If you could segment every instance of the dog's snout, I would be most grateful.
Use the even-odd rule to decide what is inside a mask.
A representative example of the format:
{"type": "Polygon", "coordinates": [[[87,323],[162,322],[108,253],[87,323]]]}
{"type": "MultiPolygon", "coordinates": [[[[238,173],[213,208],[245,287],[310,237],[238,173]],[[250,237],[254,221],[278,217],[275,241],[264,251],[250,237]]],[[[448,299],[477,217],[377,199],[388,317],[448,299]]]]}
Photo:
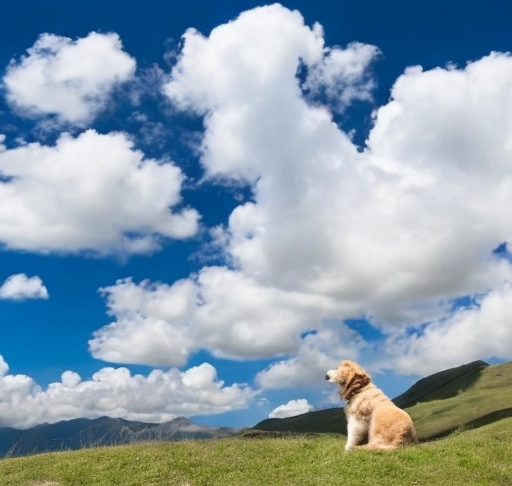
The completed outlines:
{"type": "Polygon", "coordinates": [[[327,373],[325,376],[325,380],[330,380],[330,377],[327,373]]]}

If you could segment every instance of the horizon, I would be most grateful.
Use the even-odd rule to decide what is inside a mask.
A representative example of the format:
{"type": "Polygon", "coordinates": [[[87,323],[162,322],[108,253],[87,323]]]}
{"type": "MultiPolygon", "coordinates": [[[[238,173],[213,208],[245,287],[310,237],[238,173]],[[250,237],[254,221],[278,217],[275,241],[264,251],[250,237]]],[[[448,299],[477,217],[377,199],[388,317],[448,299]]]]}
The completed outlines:
{"type": "MultiPolygon", "coordinates": [[[[157,426],[179,420],[184,420],[195,426],[218,428],[232,428],[236,430],[240,430],[245,427],[234,427],[219,425],[213,426],[196,422],[189,417],[181,416],[177,416],[165,422],[140,422],[133,420],[129,420],[122,417],[112,417],[108,415],[105,415],[92,418],[84,417],[79,417],[51,422],[39,423],[28,428],[29,429],[0,426],[0,429],[29,430],[41,426],[45,426],[76,421],[94,421],[104,419],[125,421],[135,423],[140,423],[157,426]]],[[[273,412],[273,416],[266,417],[262,421],[275,419],[279,420],[283,419],[296,417],[314,412],[334,409],[339,408],[343,409],[346,403],[344,400],[339,400],[338,406],[333,404],[329,407],[317,409],[313,408],[305,412],[295,413],[289,413],[290,411],[294,412],[293,407],[284,405],[276,408],[273,412]]],[[[484,368],[507,364],[507,362],[501,362],[494,365],[485,362],[481,360],[475,360],[475,361],[467,363],[451,368],[443,370],[421,378],[420,379],[398,395],[389,398],[393,401],[398,398],[407,393],[419,383],[417,382],[422,382],[426,379],[443,372],[451,370],[455,368],[466,367],[471,364],[479,362],[485,364],[484,368]]],[[[259,422],[246,427],[250,428],[256,427],[259,422]]],[[[402,408],[407,409],[412,406],[409,405],[402,408]]],[[[300,404],[294,408],[301,409],[300,404]]]]}
{"type": "Polygon", "coordinates": [[[507,212],[512,196],[512,34],[507,23],[512,7],[504,2],[417,2],[413,5],[372,0],[352,4],[302,0],[268,4],[253,1],[162,5],[158,2],[78,2],[21,0],[1,7],[0,34],[0,427],[28,428],[39,423],[106,416],[159,424],[183,416],[200,425],[246,428],[272,416],[288,416],[340,405],[337,394],[322,377],[342,359],[354,359],[368,370],[377,386],[394,398],[428,374],[481,359],[491,365],[512,359],[512,292],[511,215],[507,212]]]}

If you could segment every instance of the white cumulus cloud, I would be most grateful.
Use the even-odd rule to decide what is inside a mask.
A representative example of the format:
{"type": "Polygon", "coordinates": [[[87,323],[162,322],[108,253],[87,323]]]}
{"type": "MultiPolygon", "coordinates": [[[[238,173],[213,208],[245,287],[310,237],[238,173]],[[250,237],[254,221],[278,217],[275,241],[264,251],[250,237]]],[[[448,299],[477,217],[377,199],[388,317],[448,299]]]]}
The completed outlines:
{"type": "Polygon", "coordinates": [[[135,149],[131,140],[123,133],[100,134],[93,130],[88,130],[75,137],[63,133],[52,147],[34,143],[0,151],[0,241],[9,248],[41,252],[59,251],[68,252],[90,250],[100,253],[119,251],[126,253],[148,253],[159,247],[161,238],[186,238],[194,235],[198,227],[198,212],[187,207],[173,212],[173,207],[181,202],[181,188],[184,177],[180,169],[169,161],[146,159],[143,153],[135,149]]]}
{"type": "Polygon", "coordinates": [[[0,299],[13,300],[38,299],[48,299],[49,295],[47,289],[39,276],[28,277],[26,274],[21,273],[9,276],[0,287],[0,299]]]}
{"type": "Polygon", "coordinates": [[[300,333],[307,330],[320,314],[340,312],[334,302],[327,298],[284,291],[262,286],[250,278],[224,267],[206,267],[197,276],[179,281],[171,285],[146,281],[137,284],[130,280],[120,280],[115,285],[101,289],[102,294],[107,298],[108,313],[115,318],[114,322],[96,331],[89,344],[93,356],[109,362],[183,366],[192,353],[201,349],[208,349],[217,356],[239,359],[252,359],[292,353],[298,350],[300,343],[300,333]]]}
{"type": "Polygon", "coordinates": [[[378,51],[374,47],[361,44],[352,44],[345,50],[337,48],[324,48],[323,30],[317,23],[311,28],[304,24],[304,20],[298,11],[291,11],[277,4],[244,12],[235,21],[216,27],[207,38],[192,28],[183,35],[183,48],[164,88],[165,93],[177,107],[206,115],[203,145],[203,163],[209,175],[253,181],[260,176],[262,167],[274,167],[277,173],[283,174],[288,171],[291,156],[302,149],[306,151],[301,158],[311,156],[314,149],[307,149],[312,137],[317,135],[314,144],[326,143],[331,147],[339,142],[328,134],[326,139],[320,140],[316,124],[330,125],[331,121],[325,110],[309,107],[302,98],[297,71],[303,64],[308,70],[307,87],[315,91],[321,88],[330,92],[340,83],[346,88],[343,103],[348,104],[350,100],[349,89],[359,93],[368,82],[364,71],[378,51]],[[276,165],[276,158],[282,162],[276,165]]]}
{"type": "Polygon", "coordinates": [[[471,307],[458,310],[447,318],[435,320],[423,330],[409,330],[387,339],[386,348],[388,358],[385,367],[392,368],[403,373],[410,373],[412,369],[415,374],[426,375],[473,360],[493,358],[512,360],[512,287],[508,284],[501,289],[494,290],[477,300],[471,307]]]}
{"type": "Polygon", "coordinates": [[[39,117],[45,115],[56,115],[59,120],[83,126],[92,121],[99,112],[106,106],[109,96],[116,85],[131,79],[135,73],[136,61],[123,51],[121,41],[116,33],[103,34],[92,32],[86,37],[73,40],[68,38],[46,33],[41,35],[32,47],[27,50],[27,55],[12,60],[3,79],[8,102],[23,115],[31,117],[39,117]]]}
{"type": "Polygon", "coordinates": [[[133,375],[125,368],[103,368],[93,375],[90,380],[82,380],[78,374],[72,371],[65,371],[60,382],[51,383],[47,388],[43,388],[27,375],[11,375],[6,361],[0,355],[0,426],[26,428],[45,422],[51,423],[78,418],[97,418],[103,416],[158,423],[168,421],[179,416],[188,416],[222,413],[228,411],[246,408],[255,395],[254,390],[244,384],[225,385],[223,381],[218,379],[215,368],[206,363],[182,372],[176,369],[166,371],[154,370],[147,376],[133,375]]]}
{"type": "MultiPolygon", "coordinates": [[[[252,188],[252,199],[235,207],[227,223],[216,234],[229,267],[206,267],[189,279],[176,316],[169,309],[179,287],[156,284],[139,285],[140,301],[119,300],[126,282],[104,289],[113,323],[99,330],[90,343],[92,354],[105,360],[147,362],[150,350],[175,351],[176,361],[183,362],[195,349],[207,349],[217,355],[241,359],[278,356],[283,360],[261,373],[258,380],[270,386],[303,367],[300,354],[317,349],[300,338],[302,332],[315,329],[320,339],[335,321],[343,335],[344,319],[364,316],[389,338],[402,329],[437,329],[437,321],[449,321],[455,299],[468,295],[483,295],[501,289],[512,277],[511,260],[492,254],[496,247],[512,240],[512,202],[512,56],[497,52],[458,68],[453,66],[425,71],[418,67],[406,70],[393,87],[390,101],[376,111],[365,149],[360,151],[334,121],[331,106],[308,103],[296,72],[303,67],[325,92],[338,89],[340,77],[348,80],[345,88],[367,93],[370,85],[365,68],[377,53],[375,48],[358,44],[347,47],[347,56],[325,47],[321,26],[306,27],[300,14],[277,5],[248,10],[231,22],[216,28],[206,37],[194,30],[186,31],[182,49],[163,91],[178,108],[204,115],[204,134],[201,146],[201,162],[208,177],[225,184],[242,181],[252,188]],[[138,340],[144,343],[144,353],[132,350],[138,340]]],[[[455,342],[460,361],[471,359],[476,352],[455,342]]],[[[501,359],[506,356],[499,342],[487,349],[501,359]]],[[[422,366],[410,358],[407,372],[423,372],[422,366]]],[[[476,339],[479,327],[467,324],[463,331],[476,339]]],[[[356,338],[350,336],[340,349],[350,349],[356,338]]],[[[330,353],[319,352],[316,359],[323,362],[330,353]]],[[[500,325],[490,321],[497,333],[500,325]]]]}
{"type": "Polygon", "coordinates": [[[379,51],[375,46],[354,42],[345,49],[337,48],[324,48],[324,55],[320,61],[309,69],[306,79],[302,87],[310,92],[308,93],[314,96],[325,95],[333,111],[341,111],[355,100],[363,100],[370,101],[372,97],[372,91],[375,86],[375,80],[368,72],[368,66],[377,58],[379,51]]]}
{"type": "Polygon", "coordinates": [[[322,382],[326,371],[342,358],[356,360],[365,347],[365,342],[356,332],[351,330],[341,322],[324,325],[320,331],[310,333],[303,338],[297,351],[292,357],[279,360],[271,364],[264,370],[258,373],[255,378],[255,382],[263,389],[298,388],[303,387],[316,387],[322,382]]]}
{"type": "Polygon", "coordinates": [[[269,418],[284,418],[291,417],[303,414],[309,412],[313,410],[313,408],[306,399],[298,399],[294,400],[291,400],[287,403],[279,406],[275,409],[269,414],[269,418]]]}
{"type": "MultiPolygon", "coordinates": [[[[377,325],[416,324],[446,314],[450,300],[463,295],[488,292],[512,278],[510,261],[492,256],[492,249],[511,239],[511,213],[502,209],[511,204],[512,184],[512,117],[510,113],[512,58],[507,54],[495,53],[458,69],[452,67],[424,72],[419,68],[408,69],[394,84],[391,101],[377,111],[366,149],[360,154],[325,109],[309,106],[301,95],[295,73],[301,60],[314,66],[323,45],[320,29],[308,29],[297,14],[275,6],[247,12],[230,24],[217,28],[208,38],[189,32],[179,61],[166,87],[168,95],[181,107],[206,112],[202,162],[210,175],[235,180],[242,178],[253,184],[254,200],[235,208],[226,227],[227,255],[241,272],[257,280],[261,285],[322,296],[360,308],[354,315],[369,315],[377,325]],[[276,28],[274,65],[257,56],[227,56],[238,50],[238,33],[254,40],[254,52],[261,45],[264,53],[274,36],[260,34],[276,28]],[[208,77],[192,69],[206,55],[220,62],[199,65],[209,73],[208,77]]],[[[358,49],[364,59],[372,49],[358,49]]]]}

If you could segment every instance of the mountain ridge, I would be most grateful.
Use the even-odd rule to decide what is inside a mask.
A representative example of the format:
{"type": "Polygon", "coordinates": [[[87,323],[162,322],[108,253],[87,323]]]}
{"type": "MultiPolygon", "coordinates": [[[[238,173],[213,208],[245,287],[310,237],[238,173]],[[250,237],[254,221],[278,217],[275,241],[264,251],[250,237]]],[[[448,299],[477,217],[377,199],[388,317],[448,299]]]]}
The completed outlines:
{"type": "Polygon", "coordinates": [[[24,430],[7,427],[0,428],[0,457],[13,456],[21,456],[35,453],[65,450],[75,450],[86,447],[94,447],[152,441],[177,441],[191,439],[208,439],[231,436],[238,434],[238,429],[227,427],[210,427],[198,425],[183,417],[177,417],[171,421],[159,424],[131,421],[119,418],[112,418],[104,416],[94,419],[81,418],[57,422],[52,424],[44,423],[24,430]]]}

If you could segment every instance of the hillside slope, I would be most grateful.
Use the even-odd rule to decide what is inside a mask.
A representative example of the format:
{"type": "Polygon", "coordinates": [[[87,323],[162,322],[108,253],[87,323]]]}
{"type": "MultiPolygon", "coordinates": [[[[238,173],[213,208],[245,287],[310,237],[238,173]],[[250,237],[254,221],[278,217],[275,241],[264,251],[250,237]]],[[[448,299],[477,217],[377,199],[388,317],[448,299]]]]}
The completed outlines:
{"type": "Polygon", "coordinates": [[[426,399],[407,409],[414,421],[420,437],[424,439],[443,436],[459,427],[468,428],[478,427],[508,417],[512,417],[512,361],[501,364],[482,368],[477,377],[464,388],[458,388],[461,384],[461,380],[453,380],[454,391],[444,399],[426,399]]]}
{"type": "MultiPolygon", "coordinates": [[[[431,375],[420,380],[404,393],[394,399],[395,403],[409,412],[415,423],[421,441],[445,435],[460,427],[473,428],[504,418],[512,416],[512,362],[490,366],[482,361],[477,361],[431,375]]],[[[283,419],[267,419],[254,426],[254,430],[289,432],[334,432],[346,434],[346,422],[342,407],[311,412],[299,416],[283,419]]]]}
{"type": "Polygon", "coordinates": [[[361,485],[400,486],[420,485],[453,486],[483,485],[506,486],[512,485],[512,469],[509,464],[512,453],[512,418],[477,429],[456,434],[443,439],[383,454],[358,451],[343,453],[344,439],[338,434],[307,435],[277,439],[262,438],[246,439],[235,437],[210,441],[192,441],[142,444],[46,454],[0,461],[0,485],[5,486],[67,486],[71,485],[92,486],[227,486],[297,485],[304,486],[357,486],[361,485]]]}
{"type": "Polygon", "coordinates": [[[434,400],[440,400],[453,397],[473,384],[480,376],[482,370],[490,365],[485,362],[480,360],[438,372],[421,379],[408,389],[407,391],[393,399],[394,403],[401,408],[406,408],[414,406],[417,402],[424,402],[434,400]]]}

